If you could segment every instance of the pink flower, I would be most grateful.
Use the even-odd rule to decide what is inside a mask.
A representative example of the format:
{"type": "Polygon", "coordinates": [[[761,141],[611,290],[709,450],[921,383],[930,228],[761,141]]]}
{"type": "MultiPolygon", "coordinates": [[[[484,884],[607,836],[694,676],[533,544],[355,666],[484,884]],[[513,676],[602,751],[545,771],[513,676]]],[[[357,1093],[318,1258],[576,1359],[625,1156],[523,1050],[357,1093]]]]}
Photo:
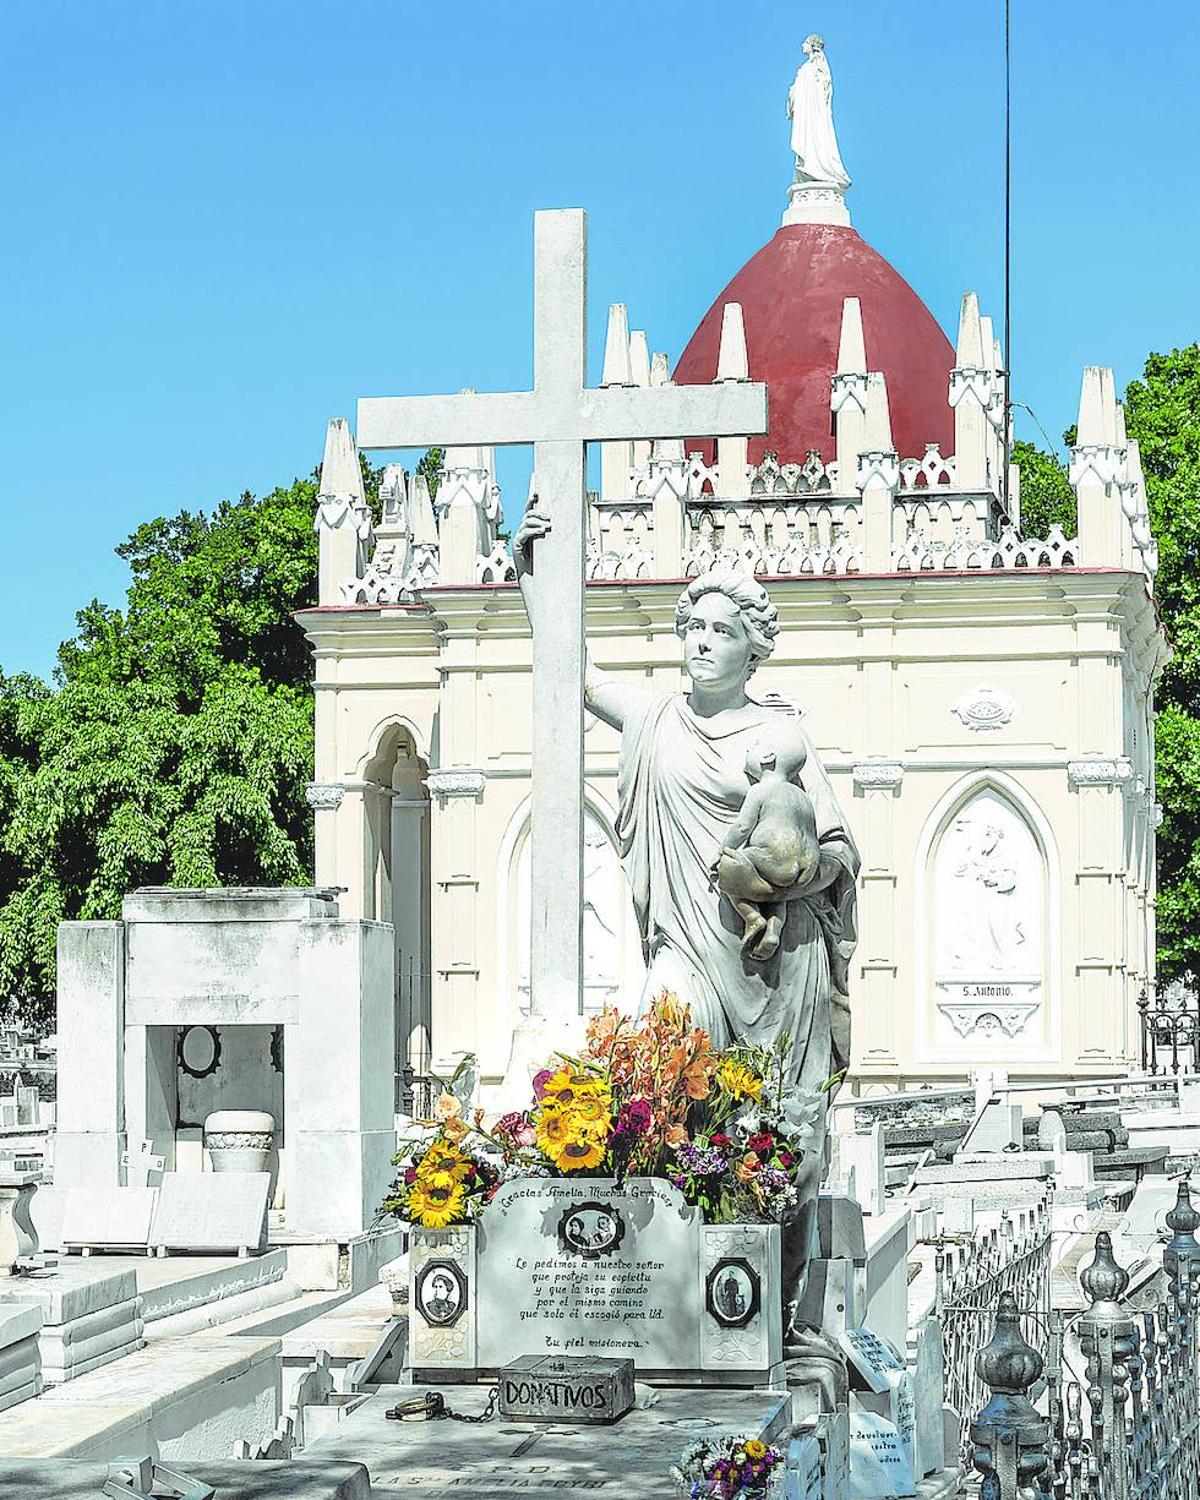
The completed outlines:
{"type": "Polygon", "coordinates": [[[533,1124],[523,1112],[515,1111],[502,1116],[495,1126],[496,1134],[516,1147],[532,1147],[536,1141],[536,1133],[533,1124]]]}
{"type": "Polygon", "coordinates": [[[539,1101],[543,1098],[546,1084],[554,1075],[551,1069],[543,1069],[533,1076],[532,1084],[536,1097],[539,1101]]]}

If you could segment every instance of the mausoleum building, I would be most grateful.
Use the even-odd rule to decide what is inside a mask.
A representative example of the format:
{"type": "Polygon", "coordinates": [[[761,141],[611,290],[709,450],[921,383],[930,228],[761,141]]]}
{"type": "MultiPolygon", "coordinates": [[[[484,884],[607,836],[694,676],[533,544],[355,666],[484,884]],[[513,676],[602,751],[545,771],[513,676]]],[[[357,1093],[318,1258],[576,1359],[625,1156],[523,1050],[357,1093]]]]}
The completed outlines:
{"type": "MultiPolygon", "coordinates": [[[[1004,475],[1005,361],[991,321],[968,292],[952,345],[916,292],[851,226],[842,190],[796,178],[781,228],[715,298],[673,369],[615,304],[608,320],[603,386],[764,381],[770,425],[763,437],[605,443],[589,516],[587,635],[598,665],[665,690],[681,687],[674,610],[683,581],[715,565],[746,569],[765,582],[781,614],[776,650],[750,687],[800,710],[863,851],[860,939],[853,966],[854,1080],[862,1087],[957,1078],[986,1062],[1021,1076],[1124,1073],[1136,1058],[1136,999],[1154,983],[1153,688],[1166,651],[1153,606],[1156,557],[1136,443],[1127,440],[1110,369],[1085,369],[1069,477],[1078,497],[1078,535],[1029,536],[1021,523],[1019,472],[1004,475]]],[[[316,523],[320,538],[320,605],[300,616],[315,653],[317,762],[309,799],[315,811],[318,885],[343,888],[341,916],[393,924],[400,1047],[419,1073],[477,1051],[485,1080],[501,1078],[529,988],[530,635],[505,540],[493,450],[448,449],[436,488],[394,462],[386,467],[379,524],[367,508],[350,428],[330,424],[316,523]]],[[[585,1005],[637,1004],[644,971],[636,924],[614,842],[618,736],[594,721],[586,729],[585,1005]]]]}

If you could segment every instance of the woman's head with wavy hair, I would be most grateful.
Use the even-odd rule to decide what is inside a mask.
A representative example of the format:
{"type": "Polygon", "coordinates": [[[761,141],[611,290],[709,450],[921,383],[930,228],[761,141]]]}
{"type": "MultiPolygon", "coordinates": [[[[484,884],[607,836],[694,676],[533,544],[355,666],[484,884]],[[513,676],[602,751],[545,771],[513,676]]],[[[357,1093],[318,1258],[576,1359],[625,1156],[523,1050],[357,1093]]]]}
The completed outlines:
{"type": "Polygon", "coordinates": [[[695,605],[704,595],[715,592],[723,594],[738,608],[750,645],[750,673],[771,654],[774,648],[774,639],[779,630],[778,613],[766,590],[753,576],[726,569],[716,569],[701,575],[690,582],[681,594],[676,607],[675,629],[680,638],[684,636],[695,605]]]}

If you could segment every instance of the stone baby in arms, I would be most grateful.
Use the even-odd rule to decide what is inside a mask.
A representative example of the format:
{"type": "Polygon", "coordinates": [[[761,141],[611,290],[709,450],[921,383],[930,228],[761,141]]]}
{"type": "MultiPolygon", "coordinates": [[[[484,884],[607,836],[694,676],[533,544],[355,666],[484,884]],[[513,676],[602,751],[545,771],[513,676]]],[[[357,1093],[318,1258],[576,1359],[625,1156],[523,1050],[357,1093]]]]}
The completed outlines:
{"type": "Polygon", "coordinates": [[[787,910],[783,894],[807,883],[819,868],[820,855],[813,802],[797,781],[808,755],[802,733],[789,723],[767,726],[747,751],[745,770],[752,786],[713,864],[714,877],[745,923],[741,951],[758,960],[767,960],[777,951],[787,910]]]}

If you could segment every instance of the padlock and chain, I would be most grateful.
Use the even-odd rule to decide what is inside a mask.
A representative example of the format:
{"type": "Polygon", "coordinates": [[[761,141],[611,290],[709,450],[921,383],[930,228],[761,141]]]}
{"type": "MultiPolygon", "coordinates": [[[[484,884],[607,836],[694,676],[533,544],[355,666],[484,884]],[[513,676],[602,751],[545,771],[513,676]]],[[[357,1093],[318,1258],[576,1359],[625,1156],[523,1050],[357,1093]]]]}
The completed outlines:
{"type": "Polygon", "coordinates": [[[385,1412],[385,1417],[390,1420],[403,1421],[432,1421],[448,1419],[470,1424],[481,1424],[494,1418],[499,1386],[491,1386],[483,1413],[472,1415],[457,1412],[450,1408],[444,1395],[438,1391],[427,1391],[421,1395],[402,1400],[385,1412]]]}

